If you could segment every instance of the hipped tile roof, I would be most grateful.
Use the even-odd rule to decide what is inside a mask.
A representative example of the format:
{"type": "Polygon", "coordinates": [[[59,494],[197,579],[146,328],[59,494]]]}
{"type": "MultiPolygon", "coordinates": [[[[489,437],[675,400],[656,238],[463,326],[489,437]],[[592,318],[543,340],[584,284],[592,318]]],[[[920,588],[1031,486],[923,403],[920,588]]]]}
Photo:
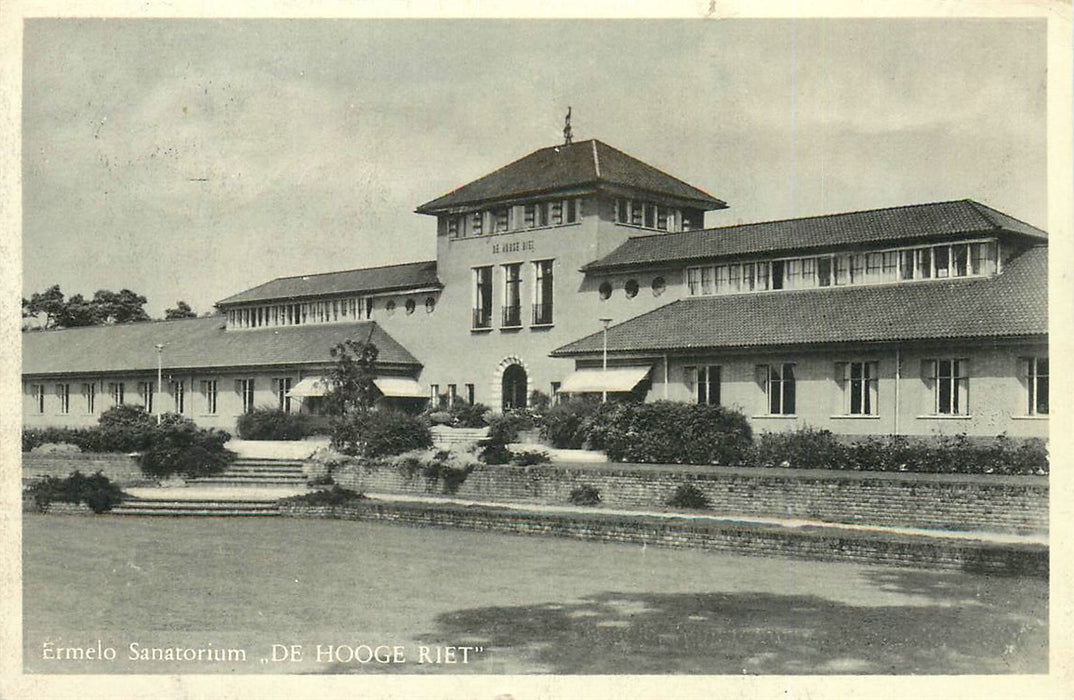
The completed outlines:
{"type": "Polygon", "coordinates": [[[217,303],[222,306],[250,302],[277,300],[284,301],[351,293],[369,293],[442,286],[437,276],[437,261],[423,261],[377,267],[356,269],[326,273],[278,278],[226,298],[217,303]]]}
{"type": "Polygon", "coordinates": [[[909,241],[978,234],[985,235],[1005,232],[1035,240],[1047,240],[1046,232],[972,200],[964,199],[951,201],[730,226],[678,233],[649,235],[631,238],[604,257],[584,266],[585,271],[610,270],[663,263],[698,261],[706,259],[763,253],[768,254],[814,248],[844,248],[848,246],[874,244],[880,242],[909,241]]]}
{"type": "MultiPolygon", "coordinates": [[[[862,286],[685,298],[609,328],[607,334],[608,352],[756,348],[819,344],[862,343],[912,340],[977,339],[1045,335],[1048,331],[1047,302],[1047,246],[1034,246],[1008,262],[1002,274],[993,277],[862,286]]],[[[554,350],[552,356],[602,353],[601,331],[554,350]]]]}
{"type": "Polygon", "coordinates": [[[725,208],[726,204],[705,192],[597,140],[588,140],[575,143],[543,148],[451,192],[419,206],[417,212],[427,214],[474,204],[583,186],[616,185],[686,200],[703,209],[725,208]]]}
{"type": "Polygon", "coordinates": [[[323,363],[331,363],[330,348],[347,339],[372,341],[379,350],[378,362],[389,365],[420,366],[414,356],[374,322],[236,330],[225,330],[223,316],[56,330],[22,332],[23,375],[156,371],[158,358],[155,344],[164,344],[161,361],[164,370],[199,369],[323,363]]]}

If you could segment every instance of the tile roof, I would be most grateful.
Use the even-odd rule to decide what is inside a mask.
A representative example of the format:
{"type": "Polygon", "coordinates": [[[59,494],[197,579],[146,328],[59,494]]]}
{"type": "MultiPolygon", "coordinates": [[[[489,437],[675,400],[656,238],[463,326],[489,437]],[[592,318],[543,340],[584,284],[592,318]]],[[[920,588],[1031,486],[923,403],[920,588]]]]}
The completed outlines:
{"type": "Polygon", "coordinates": [[[571,144],[543,148],[451,192],[419,206],[416,212],[428,214],[487,201],[540,193],[581,186],[618,185],[687,200],[704,209],[717,209],[727,207],[724,202],[623,152],[595,139],[571,144]]]}
{"type": "Polygon", "coordinates": [[[379,349],[379,362],[392,365],[419,365],[415,357],[374,322],[225,331],[223,316],[212,316],[193,319],[148,322],[58,330],[22,332],[22,370],[24,375],[82,373],[156,371],[157,365],[156,344],[163,342],[162,365],[165,370],[240,367],[331,362],[329,348],[348,338],[370,339],[379,349]]]}
{"type": "Polygon", "coordinates": [[[414,288],[442,286],[437,276],[437,261],[422,261],[325,273],[278,278],[253,288],[243,291],[219,301],[218,305],[226,305],[259,301],[295,299],[349,293],[362,293],[381,292],[414,288]]]}
{"type": "MultiPolygon", "coordinates": [[[[881,342],[903,340],[1015,337],[1047,334],[1047,246],[1034,246],[1006,263],[1003,273],[994,277],[853,287],[685,298],[609,328],[607,341],[609,352],[748,348],[830,343],[881,342]]],[[[602,352],[601,331],[554,350],[553,357],[602,352]]]]}
{"type": "Polygon", "coordinates": [[[650,235],[631,238],[604,257],[584,266],[585,271],[607,270],[668,262],[681,262],[728,256],[867,244],[888,241],[901,241],[959,235],[1006,232],[1036,240],[1046,240],[1047,233],[971,199],[950,201],[730,226],[679,233],[650,235]]]}

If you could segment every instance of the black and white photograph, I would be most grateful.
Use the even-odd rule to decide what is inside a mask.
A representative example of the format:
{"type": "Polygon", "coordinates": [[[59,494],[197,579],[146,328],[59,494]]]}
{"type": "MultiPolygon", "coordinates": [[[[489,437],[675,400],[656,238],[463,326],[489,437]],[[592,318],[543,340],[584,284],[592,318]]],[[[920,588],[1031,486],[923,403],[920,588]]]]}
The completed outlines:
{"type": "Polygon", "coordinates": [[[1069,452],[1061,421],[1069,402],[1070,127],[1070,8],[1064,4],[962,3],[959,14],[868,16],[868,6],[813,17],[791,2],[779,16],[749,16],[756,4],[684,3],[661,15],[456,11],[392,16],[333,6],[318,17],[294,6],[256,17],[179,6],[73,16],[51,11],[4,18],[5,36],[18,36],[3,91],[18,149],[5,151],[3,262],[8,301],[4,387],[6,598],[4,697],[262,697],[449,697],[505,700],[569,697],[902,697],[1062,697],[1072,691],[1065,532],[1071,533],[1069,452]]]}

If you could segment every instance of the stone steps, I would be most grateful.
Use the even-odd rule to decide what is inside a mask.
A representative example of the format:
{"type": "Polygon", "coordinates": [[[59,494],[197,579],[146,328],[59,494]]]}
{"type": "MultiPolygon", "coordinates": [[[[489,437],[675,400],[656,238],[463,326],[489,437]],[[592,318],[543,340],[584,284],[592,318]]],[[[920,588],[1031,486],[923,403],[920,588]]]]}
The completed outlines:
{"type": "Polygon", "coordinates": [[[307,483],[302,460],[254,458],[239,458],[222,473],[217,475],[188,479],[187,483],[193,485],[228,486],[299,486],[307,483]]]}
{"type": "Polygon", "coordinates": [[[129,499],[111,510],[111,514],[126,516],[199,516],[222,517],[279,516],[278,504],[272,501],[226,500],[189,500],[177,499],[167,500],[145,499],[129,499]]]}

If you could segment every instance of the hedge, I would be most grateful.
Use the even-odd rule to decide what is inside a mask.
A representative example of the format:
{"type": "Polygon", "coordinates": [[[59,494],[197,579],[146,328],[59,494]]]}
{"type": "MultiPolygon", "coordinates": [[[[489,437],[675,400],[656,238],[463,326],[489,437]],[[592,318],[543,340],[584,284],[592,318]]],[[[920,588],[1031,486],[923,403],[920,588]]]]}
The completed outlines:
{"type": "Polygon", "coordinates": [[[371,457],[394,455],[411,450],[432,447],[432,437],[427,423],[419,417],[392,410],[375,410],[355,413],[335,419],[333,423],[331,444],[333,448],[344,454],[371,457]]]}
{"type": "Polygon", "coordinates": [[[106,512],[123,501],[125,493],[99,471],[88,477],[77,470],[63,479],[51,476],[46,476],[30,485],[27,490],[32,497],[36,508],[40,512],[44,512],[51,502],[83,503],[96,513],[106,512]]]}
{"type": "Polygon", "coordinates": [[[239,417],[236,423],[237,434],[241,439],[252,440],[289,441],[300,440],[312,435],[328,432],[328,427],[324,421],[318,421],[316,416],[308,414],[286,412],[275,408],[261,407],[239,417]]]}

